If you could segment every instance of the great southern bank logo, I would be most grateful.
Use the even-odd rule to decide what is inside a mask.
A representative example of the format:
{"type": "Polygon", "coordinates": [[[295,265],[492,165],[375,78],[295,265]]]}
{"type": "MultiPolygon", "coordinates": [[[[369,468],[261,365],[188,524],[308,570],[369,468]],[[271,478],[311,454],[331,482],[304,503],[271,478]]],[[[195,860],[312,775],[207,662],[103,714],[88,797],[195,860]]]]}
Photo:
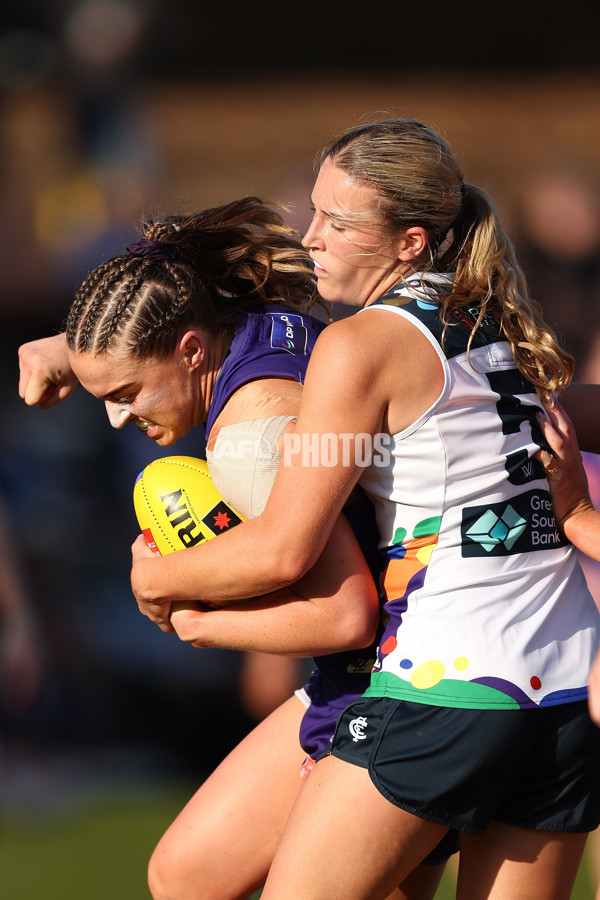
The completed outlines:
{"type": "Polygon", "coordinates": [[[567,546],[568,542],[556,526],[550,494],[543,490],[534,490],[517,496],[506,502],[485,506],[467,507],[463,509],[461,529],[463,557],[503,556],[512,554],[567,546]]]}
{"type": "Polygon", "coordinates": [[[527,526],[527,522],[515,512],[513,508],[509,505],[500,517],[490,510],[486,511],[467,532],[468,537],[480,544],[487,552],[502,543],[509,552],[518,538],[523,532],[527,526]]]}
{"type": "Polygon", "coordinates": [[[307,344],[307,331],[304,325],[302,316],[289,313],[287,314],[272,314],[271,347],[276,348],[283,349],[293,355],[305,355],[307,344]]]}

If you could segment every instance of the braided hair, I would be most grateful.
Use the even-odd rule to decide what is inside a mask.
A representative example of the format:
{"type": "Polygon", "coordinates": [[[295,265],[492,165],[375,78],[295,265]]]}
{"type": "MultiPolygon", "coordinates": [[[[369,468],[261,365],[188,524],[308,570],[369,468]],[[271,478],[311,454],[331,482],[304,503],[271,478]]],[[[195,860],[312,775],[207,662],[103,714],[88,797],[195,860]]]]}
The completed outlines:
{"type": "Polygon", "coordinates": [[[175,347],[182,329],[193,323],[214,335],[234,334],[242,313],[271,302],[298,311],[310,310],[316,298],[314,274],[310,260],[295,231],[285,224],[279,212],[256,197],[247,197],[234,202],[186,216],[171,216],[142,222],[141,239],[124,252],[105,261],[92,271],[79,288],[69,311],[66,326],[66,340],[70,351],[100,354],[116,347],[138,358],[167,357],[175,347]]]}

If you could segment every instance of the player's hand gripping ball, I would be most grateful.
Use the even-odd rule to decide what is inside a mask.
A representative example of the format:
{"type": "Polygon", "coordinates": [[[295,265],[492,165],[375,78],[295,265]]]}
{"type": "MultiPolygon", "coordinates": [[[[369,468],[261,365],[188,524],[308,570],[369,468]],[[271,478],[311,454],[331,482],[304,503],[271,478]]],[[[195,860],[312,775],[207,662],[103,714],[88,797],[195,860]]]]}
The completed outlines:
{"type": "Polygon", "coordinates": [[[134,489],[134,507],[141,530],[150,548],[158,556],[164,555],[199,544],[229,530],[244,519],[224,501],[213,484],[205,461],[188,456],[170,456],[153,461],[143,469],[137,478],[134,489]]]}

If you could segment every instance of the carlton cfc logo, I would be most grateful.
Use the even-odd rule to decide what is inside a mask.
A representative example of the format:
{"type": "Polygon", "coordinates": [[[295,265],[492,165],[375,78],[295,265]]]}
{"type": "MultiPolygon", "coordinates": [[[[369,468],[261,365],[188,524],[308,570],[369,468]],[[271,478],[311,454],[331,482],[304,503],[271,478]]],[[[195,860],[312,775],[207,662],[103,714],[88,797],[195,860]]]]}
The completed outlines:
{"type": "Polygon", "coordinates": [[[353,740],[355,742],[366,739],[365,730],[367,726],[367,717],[360,716],[350,721],[349,726],[349,730],[353,740]]]}

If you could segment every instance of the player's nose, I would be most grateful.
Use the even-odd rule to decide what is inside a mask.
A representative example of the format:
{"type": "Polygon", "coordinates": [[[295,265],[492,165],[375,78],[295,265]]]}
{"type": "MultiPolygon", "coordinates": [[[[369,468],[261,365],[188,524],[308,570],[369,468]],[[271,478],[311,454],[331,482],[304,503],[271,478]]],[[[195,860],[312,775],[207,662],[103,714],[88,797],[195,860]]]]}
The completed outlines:
{"type": "Polygon", "coordinates": [[[125,406],[107,400],[105,403],[106,410],[110,423],[113,428],[119,429],[123,427],[130,417],[130,410],[125,406]]]}

